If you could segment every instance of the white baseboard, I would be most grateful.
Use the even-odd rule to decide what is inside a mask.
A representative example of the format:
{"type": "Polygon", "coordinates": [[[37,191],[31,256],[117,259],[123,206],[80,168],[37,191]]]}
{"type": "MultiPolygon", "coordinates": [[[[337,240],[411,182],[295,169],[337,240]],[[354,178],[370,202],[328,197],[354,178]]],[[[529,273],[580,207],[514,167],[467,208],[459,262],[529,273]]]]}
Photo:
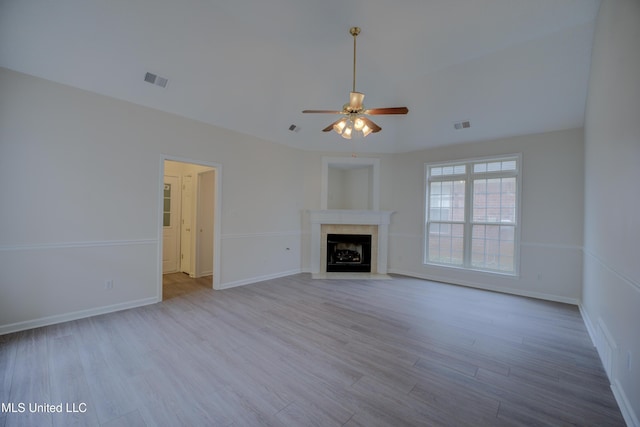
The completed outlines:
{"type": "Polygon", "coordinates": [[[125,302],[108,306],[95,308],[57,315],[40,318],[6,325],[0,325],[0,335],[26,330],[79,319],[100,315],[137,307],[153,304],[159,302],[157,297],[143,299],[125,302]]]}
{"type": "Polygon", "coordinates": [[[444,277],[432,275],[428,275],[396,269],[389,269],[389,273],[396,274],[427,280],[469,287],[491,291],[514,295],[534,298],[544,300],[569,304],[579,306],[579,299],[566,297],[550,294],[535,292],[497,286],[491,286],[484,284],[459,280],[453,280],[449,277],[444,277]]]}
{"type": "Polygon", "coordinates": [[[592,343],[595,348],[596,338],[596,331],[592,322],[590,318],[586,312],[582,304],[583,303],[579,303],[578,306],[580,313],[589,335],[592,343]]]}
{"type": "Polygon", "coordinates": [[[292,270],[266,275],[249,278],[231,282],[222,283],[218,289],[219,290],[227,289],[239,286],[241,286],[278,278],[292,275],[302,273],[301,268],[292,270]]]}
{"type": "Polygon", "coordinates": [[[194,275],[194,278],[199,278],[213,275],[213,270],[208,270],[206,271],[200,272],[200,274],[196,275],[194,275]]]}
{"type": "MultiPolygon", "coordinates": [[[[610,387],[613,393],[615,399],[619,407],[627,426],[632,427],[640,427],[640,421],[634,412],[631,403],[626,395],[624,390],[614,372],[614,377],[609,377],[610,387]]],[[[579,309],[583,320],[590,337],[592,343],[596,349],[601,359],[602,349],[599,349],[597,345],[598,341],[598,334],[594,324],[582,304],[579,304],[579,309]]],[[[601,360],[604,366],[605,361],[601,360]]]]}
{"type": "MultiPolygon", "coordinates": [[[[157,297],[152,297],[143,299],[125,302],[108,306],[95,308],[57,315],[4,325],[0,325],[0,335],[27,330],[50,325],[114,312],[137,307],[143,306],[160,302],[157,297]]],[[[292,275],[300,273],[301,269],[296,269],[268,275],[260,276],[233,282],[223,283],[219,289],[225,289],[292,275]]]]}
{"type": "Polygon", "coordinates": [[[640,421],[633,411],[632,406],[623,389],[616,378],[611,385],[611,389],[617,402],[622,414],[625,421],[628,427],[640,427],[640,421]]]}

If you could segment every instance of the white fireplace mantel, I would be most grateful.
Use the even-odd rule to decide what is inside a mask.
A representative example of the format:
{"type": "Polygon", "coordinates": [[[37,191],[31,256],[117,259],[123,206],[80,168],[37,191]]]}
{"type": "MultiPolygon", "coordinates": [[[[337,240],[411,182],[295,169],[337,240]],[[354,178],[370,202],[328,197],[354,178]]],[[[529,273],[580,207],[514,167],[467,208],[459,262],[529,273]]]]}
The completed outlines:
{"type": "Polygon", "coordinates": [[[387,274],[388,252],[388,228],[393,211],[361,210],[309,210],[311,229],[311,273],[317,275],[321,273],[322,257],[321,255],[322,237],[321,229],[322,225],[378,225],[377,256],[377,271],[371,273],[383,274],[387,274]]]}

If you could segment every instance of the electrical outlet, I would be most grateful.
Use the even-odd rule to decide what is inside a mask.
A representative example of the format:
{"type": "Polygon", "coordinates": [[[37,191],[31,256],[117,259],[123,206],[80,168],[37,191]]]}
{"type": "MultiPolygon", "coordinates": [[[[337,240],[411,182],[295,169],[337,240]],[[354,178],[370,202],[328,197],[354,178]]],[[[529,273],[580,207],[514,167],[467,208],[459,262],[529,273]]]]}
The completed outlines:
{"type": "Polygon", "coordinates": [[[104,281],[104,288],[105,290],[109,290],[113,289],[114,283],[113,279],[108,279],[104,281]]]}

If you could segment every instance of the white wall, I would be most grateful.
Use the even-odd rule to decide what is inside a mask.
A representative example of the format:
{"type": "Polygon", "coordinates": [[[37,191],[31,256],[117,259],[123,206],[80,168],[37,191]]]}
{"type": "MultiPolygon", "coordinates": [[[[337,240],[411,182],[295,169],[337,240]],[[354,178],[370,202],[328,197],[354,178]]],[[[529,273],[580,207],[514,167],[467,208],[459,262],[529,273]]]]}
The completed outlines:
{"type": "Polygon", "coordinates": [[[348,209],[346,206],[347,202],[345,196],[345,169],[330,168],[327,179],[328,180],[327,203],[327,209],[348,209]]]}
{"type": "Polygon", "coordinates": [[[369,166],[370,167],[356,168],[347,170],[345,174],[345,186],[347,197],[347,209],[362,210],[372,209],[371,197],[373,168],[369,166]]]}
{"type": "Polygon", "coordinates": [[[397,273],[577,304],[581,298],[583,178],[583,133],[581,129],[570,130],[444,147],[409,153],[395,155],[391,167],[393,171],[391,197],[385,197],[385,209],[395,210],[390,229],[390,271],[397,273]],[[423,265],[425,187],[424,163],[515,153],[522,153],[522,199],[520,273],[518,277],[423,265]]]}
{"type": "Polygon", "coordinates": [[[370,165],[365,167],[357,167],[347,168],[329,167],[328,179],[327,208],[332,209],[367,210],[372,208],[373,203],[372,199],[373,181],[373,169],[370,165]]]}
{"type": "Polygon", "coordinates": [[[629,425],[640,426],[640,260],[638,249],[640,241],[640,133],[638,126],[640,122],[640,0],[604,0],[597,18],[585,124],[585,213],[584,236],[584,281],[582,311],[606,367],[609,371],[614,392],[629,425]]]}
{"type": "Polygon", "coordinates": [[[161,157],[165,155],[222,164],[221,285],[227,287],[300,271],[300,215],[305,181],[291,178],[304,176],[302,153],[297,150],[154,110],[0,68],[0,179],[10,184],[0,188],[0,333],[157,301],[159,280],[158,219],[161,157]],[[104,279],[114,279],[114,289],[104,290],[104,279]]]}

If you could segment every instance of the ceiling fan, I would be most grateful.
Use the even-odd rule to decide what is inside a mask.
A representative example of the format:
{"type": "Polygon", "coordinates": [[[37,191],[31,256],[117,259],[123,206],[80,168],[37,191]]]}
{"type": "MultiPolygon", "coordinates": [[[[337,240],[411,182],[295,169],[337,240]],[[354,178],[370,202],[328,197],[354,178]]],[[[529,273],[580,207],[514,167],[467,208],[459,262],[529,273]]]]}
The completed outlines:
{"type": "Polygon", "coordinates": [[[350,94],[349,103],[344,104],[341,111],[333,110],[303,110],[302,113],[312,113],[341,114],[345,116],[323,129],[323,133],[332,130],[332,129],[346,139],[351,139],[353,135],[360,135],[365,137],[371,133],[375,133],[380,131],[381,127],[365,116],[368,115],[408,114],[408,107],[394,107],[367,109],[364,107],[362,102],[365,95],[356,91],[355,87],[356,79],[356,39],[361,30],[359,27],[352,27],[349,31],[353,38],[354,47],[353,72],[353,88],[350,94]]]}

